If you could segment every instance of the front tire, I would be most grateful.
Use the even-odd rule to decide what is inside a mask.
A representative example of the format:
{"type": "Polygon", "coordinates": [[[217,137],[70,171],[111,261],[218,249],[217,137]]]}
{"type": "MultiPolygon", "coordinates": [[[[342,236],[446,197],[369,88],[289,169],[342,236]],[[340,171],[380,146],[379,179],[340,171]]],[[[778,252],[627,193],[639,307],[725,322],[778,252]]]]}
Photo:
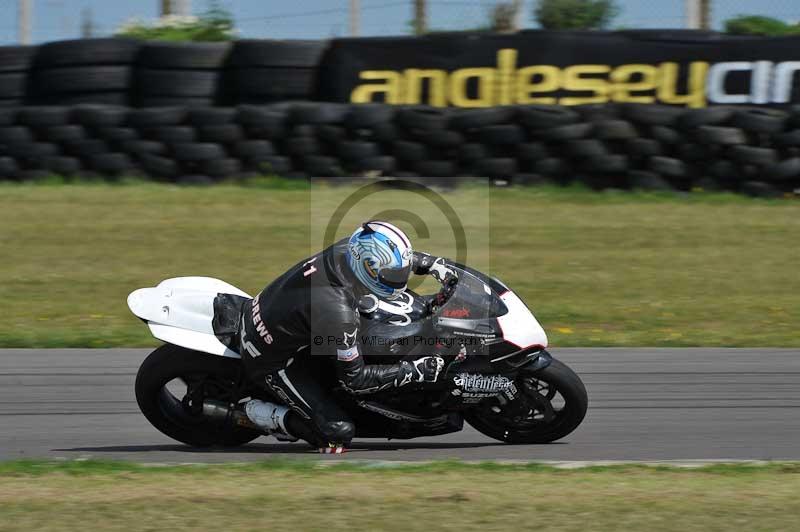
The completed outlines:
{"type": "Polygon", "coordinates": [[[261,436],[259,432],[238,427],[219,427],[202,415],[202,399],[211,398],[228,402],[236,402],[242,398],[230,396],[235,392],[241,369],[241,361],[190,350],[170,344],[165,344],[155,350],[144,360],[137,374],[135,388],[137,402],[143,414],[154,427],[169,437],[192,446],[205,447],[214,445],[237,446],[245,444],[261,436]],[[188,392],[182,397],[176,397],[167,385],[177,380],[185,383],[188,392]]]}
{"type": "Polygon", "coordinates": [[[588,396],[582,381],[568,366],[554,358],[549,366],[529,375],[523,375],[517,379],[517,386],[520,397],[509,403],[517,407],[515,412],[501,409],[496,405],[480,405],[464,413],[465,420],[478,431],[492,438],[512,444],[524,444],[547,443],[561,439],[575,430],[584,419],[588,406],[588,396]],[[526,402],[514,405],[519,401],[526,402]]]}

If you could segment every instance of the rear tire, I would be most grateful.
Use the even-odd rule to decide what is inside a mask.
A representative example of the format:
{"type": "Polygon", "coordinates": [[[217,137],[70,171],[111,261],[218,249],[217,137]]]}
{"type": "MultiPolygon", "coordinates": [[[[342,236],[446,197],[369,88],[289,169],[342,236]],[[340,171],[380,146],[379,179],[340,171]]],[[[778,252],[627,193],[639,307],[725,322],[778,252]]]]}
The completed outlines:
{"type": "MultiPolygon", "coordinates": [[[[212,423],[201,414],[193,413],[191,406],[187,407],[183,398],[177,398],[165,387],[169,382],[179,378],[187,382],[192,379],[204,378],[213,383],[215,388],[226,387],[234,388],[240,372],[240,361],[190,350],[166,343],[154,351],[144,360],[137,374],[135,389],[137,402],[143,414],[154,427],[169,437],[192,446],[205,447],[214,445],[231,446],[243,445],[261,436],[259,432],[241,428],[222,428],[212,423]]],[[[204,395],[215,399],[235,402],[242,398],[204,395]]]]}
{"type": "MultiPolygon", "coordinates": [[[[465,413],[465,420],[478,431],[492,438],[511,444],[549,443],[563,438],[575,430],[584,419],[588,406],[588,396],[582,380],[567,366],[554,358],[549,366],[530,375],[535,379],[553,387],[563,397],[564,407],[555,412],[555,417],[549,422],[535,420],[525,427],[514,420],[480,406],[465,413]]],[[[518,385],[518,389],[523,393],[522,387],[518,385]]]]}

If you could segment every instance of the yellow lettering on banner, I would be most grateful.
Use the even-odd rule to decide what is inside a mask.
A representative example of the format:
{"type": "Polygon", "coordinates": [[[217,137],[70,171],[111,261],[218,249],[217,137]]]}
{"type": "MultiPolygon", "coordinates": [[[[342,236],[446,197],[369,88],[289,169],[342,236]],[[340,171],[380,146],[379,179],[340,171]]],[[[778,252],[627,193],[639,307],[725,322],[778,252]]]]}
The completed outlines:
{"type": "Polygon", "coordinates": [[[679,64],[674,62],[661,63],[659,70],[657,96],[660,101],[667,104],[684,105],[693,108],[707,107],[706,90],[706,81],[709,68],[709,62],[692,62],[689,67],[687,93],[683,95],[678,95],[679,64]]]}
{"type": "Polygon", "coordinates": [[[564,69],[563,89],[570,91],[592,92],[595,96],[579,97],[567,97],[561,98],[559,103],[566,105],[576,105],[604,103],[609,101],[609,83],[604,79],[592,78],[583,76],[588,76],[608,74],[611,70],[610,65],[576,65],[564,69]]]}
{"type": "Polygon", "coordinates": [[[506,48],[497,51],[496,67],[471,67],[448,72],[444,70],[410,68],[400,72],[385,70],[360,71],[359,78],[363,83],[354,88],[349,99],[355,103],[383,101],[389,104],[415,104],[424,103],[439,107],[450,105],[470,108],[517,104],[576,105],[605,103],[609,101],[648,104],[657,102],[698,108],[707,106],[706,84],[710,66],[708,62],[696,61],[686,66],[685,76],[687,80],[684,94],[681,88],[681,63],[665,62],[658,65],[628,64],[613,68],[607,64],[575,65],[562,68],[550,65],[517,66],[519,54],[516,49],[506,48]],[[474,85],[477,92],[471,96],[468,89],[474,85]],[[557,98],[559,91],[568,92],[566,96],[557,98]]]}
{"type": "Polygon", "coordinates": [[[358,86],[351,93],[351,102],[358,103],[367,103],[375,101],[372,96],[376,95],[383,94],[385,103],[394,104],[401,104],[403,95],[402,92],[402,76],[400,73],[391,71],[362,71],[359,76],[361,80],[374,81],[380,81],[383,83],[371,83],[358,86]]]}
{"type": "Polygon", "coordinates": [[[533,66],[526,67],[519,70],[515,82],[516,88],[515,97],[516,103],[523,104],[538,104],[553,105],[557,103],[556,98],[550,97],[534,96],[534,94],[555,92],[560,88],[562,71],[558,67],[546,65],[533,66]],[[539,81],[534,81],[537,77],[539,81]]]}
{"type": "Polygon", "coordinates": [[[494,87],[496,72],[494,68],[467,68],[454,71],[450,76],[449,91],[449,101],[454,105],[460,107],[489,107],[493,105],[494,99],[494,87]],[[467,92],[467,81],[472,78],[476,78],[478,83],[478,94],[477,98],[469,99],[467,92]]]}
{"type": "Polygon", "coordinates": [[[611,85],[611,100],[617,102],[639,103],[646,104],[655,102],[655,95],[634,95],[632,92],[655,91],[657,87],[657,82],[658,70],[655,66],[643,64],[630,64],[621,66],[613,70],[610,76],[611,85]],[[638,82],[632,80],[637,77],[641,78],[638,82]]]}
{"type": "Polygon", "coordinates": [[[442,70],[432,70],[408,69],[404,71],[405,76],[404,99],[404,103],[411,104],[416,104],[421,103],[421,99],[423,92],[423,84],[424,80],[428,80],[428,91],[429,97],[426,103],[431,106],[442,107],[447,107],[446,89],[447,85],[447,72],[442,70]]]}
{"type": "Polygon", "coordinates": [[[518,53],[516,49],[500,49],[497,55],[498,73],[496,90],[497,98],[496,105],[510,105],[514,103],[513,98],[513,91],[518,53]]]}

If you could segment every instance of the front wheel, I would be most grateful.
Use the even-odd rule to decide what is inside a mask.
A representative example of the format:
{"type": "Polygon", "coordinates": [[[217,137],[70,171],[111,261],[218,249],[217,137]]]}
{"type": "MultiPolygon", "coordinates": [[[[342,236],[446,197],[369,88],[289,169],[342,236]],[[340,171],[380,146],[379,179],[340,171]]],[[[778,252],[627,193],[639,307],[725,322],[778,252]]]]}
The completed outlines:
{"type": "Polygon", "coordinates": [[[151,353],[142,364],[137,374],[135,388],[137,402],[142,412],[152,425],[167,436],[192,446],[205,447],[213,445],[236,446],[250,442],[260,436],[259,432],[239,427],[219,427],[202,414],[202,407],[204,399],[212,399],[229,403],[236,403],[243,398],[237,397],[241,361],[194,351],[166,343],[151,353]]]}
{"type": "Polygon", "coordinates": [[[548,443],[565,437],[577,428],[584,418],[588,407],[588,396],[582,381],[568,366],[554,358],[548,367],[528,375],[522,375],[516,380],[517,394],[515,399],[506,405],[490,404],[482,404],[464,413],[465,421],[482,433],[497,440],[515,444],[548,443]]]}

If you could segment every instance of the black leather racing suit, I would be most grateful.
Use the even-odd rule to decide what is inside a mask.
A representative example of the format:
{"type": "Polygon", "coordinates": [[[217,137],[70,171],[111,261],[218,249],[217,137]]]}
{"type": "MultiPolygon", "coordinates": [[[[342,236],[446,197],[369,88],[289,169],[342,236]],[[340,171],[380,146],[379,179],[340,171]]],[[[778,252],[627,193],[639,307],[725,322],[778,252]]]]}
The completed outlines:
{"type": "Polygon", "coordinates": [[[240,350],[248,376],[256,383],[280,398],[291,410],[285,421],[288,430],[294,435],[317,445],[348,444],[355,434],[355,426],[345,412],[332,401],[313,375],[312,366],[316,356],[336,356],[338,381],[351,393],[369,393],[395,386],[408,363],[367,366],[360,351],[358,336],[359,320],[357,305],[365,290],[352,274],[346,260],[347,240],[342,240],[318,254],[293,266],[244,306],[240,331],[240,350]]]}

